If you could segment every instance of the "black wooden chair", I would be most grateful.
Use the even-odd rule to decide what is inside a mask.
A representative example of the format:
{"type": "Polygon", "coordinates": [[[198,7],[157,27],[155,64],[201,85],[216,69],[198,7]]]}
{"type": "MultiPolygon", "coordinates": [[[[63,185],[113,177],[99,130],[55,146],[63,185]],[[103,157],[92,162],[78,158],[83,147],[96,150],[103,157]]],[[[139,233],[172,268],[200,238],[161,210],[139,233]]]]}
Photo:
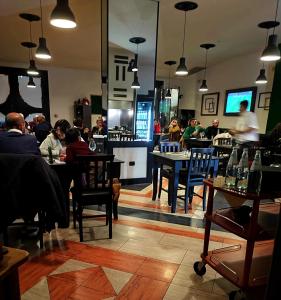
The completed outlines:
{"type": "MultiPolygon", "coordinates": [[[[161,196],[161,191],[163,190],[168,193],[168,204],[170,204],[170,198],[169,187],[166,189],[162,187],[162,183],[163,177],[168,179],[169,181],[168,185],[172,184],[171,179],[170,181],[171,173],[171,169],[162,165],[160,167],[160,174],[159,185],[158,196],[159,200],[161,196]]],[[[180,146],[179,142],[160,142],[160,151],[161,153],[172,152],[179,152],[180,150],[180,146]]]]}
{"type": "Polygon", "coordinates": [[[108,223],[109,229],[109,238],[112,239],[112,209],[113,195],[112,191],[113,175],[113,163],[114,155],[100,154],[95,155],[77,155],[77,164],[74,173],[74,187],[72,188],[73,200],[73,216],[74,228],[76,228],[76,222],[78,219],[80,241],[83,242],[83,218],[89,218],[102,217],[106,216],[106,226],[108,223]],[[83,215],[83,209],[88,206],[95,205],[105,205],[106,214],[93,215],[89,216],[83,215]]]}
{"type": "Polygon", "coordinates": [[[192,148],[191,151],[190,159],[187,170],[180,170],[180,183],[185,186],[185,196],[177,196],[185,201],[185,214],[188,209],[188,199],[190,204],[192,202],[193,194],[203,199],[203,211],[206,207],[206,187],[203,182],[203,180],[209,177],[210,173],[211,161],[214,149],[215,148],[192,148]],[[194,187],[203,185],[203,196],[199,195],[194,192],[194,187]]]}

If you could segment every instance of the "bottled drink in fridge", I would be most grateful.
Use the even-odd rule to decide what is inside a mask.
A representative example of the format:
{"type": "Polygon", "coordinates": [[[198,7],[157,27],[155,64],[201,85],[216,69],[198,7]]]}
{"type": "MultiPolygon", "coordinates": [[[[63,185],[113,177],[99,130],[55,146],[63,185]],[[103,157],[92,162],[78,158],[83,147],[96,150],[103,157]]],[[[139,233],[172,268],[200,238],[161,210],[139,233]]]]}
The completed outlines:
{"type": "Polygon", "coordinates": [[[248,187],[248,192],[253,193],[259,193],[261,188],[262,175],[262,171],[261,154],[260,150],[257,150],[255,154],[254,160],[251,166],[249,174],[248,187]]]}
{"type": "Polygon", "coordinates": [[[225,183],[228,187],[234,187],[236,183],[236,174],[238,162],[237,155],[237,148],[234,147],[231,154],[226,168],[225,183]]]}
{"type": "Polygon", "coordinates": [[[247,191],[248,183],[249,168],[248,165],[248,148],[244,148],[243,151],[242,156],[238,165],[237,170],[237,186],[238,190],[245,192],[247,191]]]}

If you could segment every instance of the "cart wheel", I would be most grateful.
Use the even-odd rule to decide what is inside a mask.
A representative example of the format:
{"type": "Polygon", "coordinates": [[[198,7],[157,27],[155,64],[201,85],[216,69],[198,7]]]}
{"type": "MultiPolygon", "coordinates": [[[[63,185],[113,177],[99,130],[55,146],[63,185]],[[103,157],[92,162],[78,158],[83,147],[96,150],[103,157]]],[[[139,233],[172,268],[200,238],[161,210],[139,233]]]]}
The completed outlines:
{"type": "Polygon", "coordinates": [[[206,272],[206,268],[204,263],[200,261],[196,261],[198,262],[195,262],[193,267],[196,274],[200,276],[203,276],[206,272]]]}

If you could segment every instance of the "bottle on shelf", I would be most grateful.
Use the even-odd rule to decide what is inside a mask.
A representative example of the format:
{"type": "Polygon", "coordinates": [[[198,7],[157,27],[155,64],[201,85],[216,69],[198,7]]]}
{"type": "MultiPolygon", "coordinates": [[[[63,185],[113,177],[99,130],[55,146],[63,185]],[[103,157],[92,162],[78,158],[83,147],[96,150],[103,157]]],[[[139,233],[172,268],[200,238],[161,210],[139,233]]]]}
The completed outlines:
{"type": "Polygon", "coordinates": [[[53,164],[54,160],[53,159],[52,149],[50,145],[48,148],[49,162],[51,164],[53,164]]]}
{"type": "Polygon", "coordinates": [[[247,192],[249,171],[248,154],[248,148],[244,148],[243,151],[242,156],[238,165],[237,170],[237,178],[236,176],[237,182],[237,187],[239,191],[247,192]]]}
{"type": "Polygon", "coordinates": [[[236,181],[237,168],[238,164],[237,152],[237,148],[234,147],[231,154],[226,168],[225,183],[228,187],[235,187],[236,181]]]}
{"type": "Polygon", "coordinates": [[[259,193],[261,188],[262,174],[262,168],[261,155],[261,151],[259,150],[257,150],[255,154],[254,160],[251,166],[249,174],[248,187],[248,192],[251,193],[259,193]]]}

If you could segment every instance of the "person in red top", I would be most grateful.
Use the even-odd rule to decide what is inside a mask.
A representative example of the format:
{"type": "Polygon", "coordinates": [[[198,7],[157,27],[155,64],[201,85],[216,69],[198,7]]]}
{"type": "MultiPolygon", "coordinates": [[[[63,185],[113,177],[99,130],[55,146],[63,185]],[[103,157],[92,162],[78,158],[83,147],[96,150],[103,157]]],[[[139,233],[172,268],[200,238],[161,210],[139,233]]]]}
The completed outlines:
{"type": "Polygon", "coordinates": [[[65,161],[66,163],[70,163],[75,162],[75,159],[76,155],[86,155],[91,153],[86,142],[82,141],[81,142],[81,137],[80,132],[78,128],[71,128],[66,132],[65,137],[65,141],[67,146],[66,149],[66,156],[65,161]]]}
{"type": "Polygon", "coordinates": [[[158,134],[161,133],[161,126],[159,120],[155,119],[154,122],[154,134],[158,134]]]}

